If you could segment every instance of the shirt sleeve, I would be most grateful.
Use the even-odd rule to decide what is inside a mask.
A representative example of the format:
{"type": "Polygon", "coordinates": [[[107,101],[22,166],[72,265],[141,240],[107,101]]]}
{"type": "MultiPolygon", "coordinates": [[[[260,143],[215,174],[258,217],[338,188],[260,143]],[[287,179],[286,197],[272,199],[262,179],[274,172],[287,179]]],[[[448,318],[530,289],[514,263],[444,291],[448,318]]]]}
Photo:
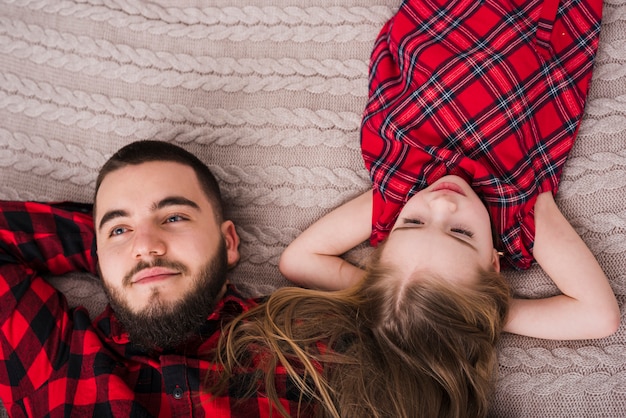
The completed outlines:
{"type": "Polygon", "coordinates": [[[80,204],[46,204],[31,202],[0,202],[0,398],[9,403],[40,387],[50,378],[53,370],[59,370],[68,356],[74,325],[65,297],[42,278],[46,275],[62,275],[73,271],[96,272],[96,264],[93,256],[94,236],[92,219],[89,206],[80,204]]]}

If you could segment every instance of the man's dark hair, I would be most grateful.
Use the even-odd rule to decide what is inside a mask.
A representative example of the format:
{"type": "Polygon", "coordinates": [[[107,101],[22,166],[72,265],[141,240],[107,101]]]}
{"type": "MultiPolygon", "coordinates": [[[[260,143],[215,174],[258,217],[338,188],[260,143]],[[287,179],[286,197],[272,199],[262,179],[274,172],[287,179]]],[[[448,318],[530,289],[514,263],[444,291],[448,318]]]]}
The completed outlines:
{"type": "Polygon", "coordinates": [[[118,150],[103,166],[100,171],[96,181],[95,194],[96,196],[103,180],[110,173],[130,165],[138,165],[143,163],[160,161],[165,162],[175,162],[192,168],[193,169],[204,192],[214,210],[217,222],[221,222],[223,218],[223,204],[218,183],[209,168],[199,159],[194,155],[186,150],[178,146],[167,142],[152,140],[140,140],[127,145],[118,150]]]}

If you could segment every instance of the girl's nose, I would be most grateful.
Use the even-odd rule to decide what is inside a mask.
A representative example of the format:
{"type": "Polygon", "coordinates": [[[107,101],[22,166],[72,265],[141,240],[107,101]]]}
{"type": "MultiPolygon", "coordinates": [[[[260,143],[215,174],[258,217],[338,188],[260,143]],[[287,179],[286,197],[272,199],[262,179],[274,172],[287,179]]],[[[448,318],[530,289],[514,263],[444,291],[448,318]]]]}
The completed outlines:
{"type": "Polygon", "coordinates": [[[452,213],[456,212],[458,208],[458,204],[455,199],[448,195],[444,195],[433,198],[430,203],[432,210],[436,212],[448,213],[452,213]]]}

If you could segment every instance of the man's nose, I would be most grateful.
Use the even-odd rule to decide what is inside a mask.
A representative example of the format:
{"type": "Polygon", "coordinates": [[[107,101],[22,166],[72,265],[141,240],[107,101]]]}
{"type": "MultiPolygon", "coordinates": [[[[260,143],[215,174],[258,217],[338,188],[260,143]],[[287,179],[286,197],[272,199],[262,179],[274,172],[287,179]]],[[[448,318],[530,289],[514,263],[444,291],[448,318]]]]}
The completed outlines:
{"type": "Polygon", "coordinates": [[[133,253],[135,258],[150,257],[161,256],[165,254],[166,250],[166,245],[160,233],[155,228],[145,227],[140,230],[136,230],[134,238],[133,253]]]}

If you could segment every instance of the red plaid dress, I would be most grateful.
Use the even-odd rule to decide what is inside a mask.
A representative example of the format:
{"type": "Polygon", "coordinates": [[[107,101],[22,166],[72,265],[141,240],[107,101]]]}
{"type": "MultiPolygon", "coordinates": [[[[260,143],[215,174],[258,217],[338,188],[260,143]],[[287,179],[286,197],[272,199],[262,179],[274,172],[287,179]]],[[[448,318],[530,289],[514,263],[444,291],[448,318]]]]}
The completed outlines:
{"type": "Polygon", "coordinates": [[[404,204],[415,193],[447,173],[463,176],[485,202],[507,261],[516,268],[526,269],[531,265],[534,234],[533,206],[539,193],[547,191],[556,192],[564,163],[571,149],[582,117],[599,36],[602,0],[405,0],[398,12],[383,28],[376,42],[371,59],[369,99],[362,123],[362,153],[374,185],[372,245],[376,245],[387,236],[404,204]]]}

